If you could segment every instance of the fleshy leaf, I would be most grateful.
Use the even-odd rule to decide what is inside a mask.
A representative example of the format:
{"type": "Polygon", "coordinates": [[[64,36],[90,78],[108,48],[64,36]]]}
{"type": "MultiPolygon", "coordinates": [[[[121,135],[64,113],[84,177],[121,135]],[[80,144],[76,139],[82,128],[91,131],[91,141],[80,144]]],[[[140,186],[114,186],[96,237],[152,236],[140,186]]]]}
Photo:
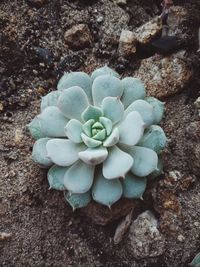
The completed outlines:
{"type": "Polygon", "coordinates": [[[58,100],[58,106],[61,111],[67,118],[71,119],[75,118],[73,119],[81,120],[81,115],[83,111],[87,108],[89,104],[87,96],[83,90],[83,89],[77,86],[73,86],[75,87],[71,87],[63,91],[62,92],[58,100]]]}
{"type": "Polygon", "coordinates": [[[102,109],[105,117],[110,119],[113,123],[114,124],[121,120],[123,118],[124,112],[124,107],[122,103],[119,98],[115,97],[107,97],[103,99],[102,104],[102,109]]]}
{"type": "Polygon", "coordinates": [[[154,120],[153,108],[150,104],[143,100],[139,100],[141,99],[135,101],[130,105],[128,107],[125,111],[125,116],[129,113],[133,111],[137,111],[141,116],[146,126],[148,126],[152,124],[154,120]]]}
{"type": "Polygon", "coordinates": [[[104,126],[105,127],[107,136],[110,135],[110,134],[112,130],[112,121],[109,119],[105,117],[101,117],[99,118],[100,124],[101,122],[104,126]]]}
{"type": "Polygon", "coordinates": [[[190,264],[189,265],[189,266],[194,267],[200,267],[200,253],[198,253],[194,258],[190,264]]]}
{"type": "Polygon", "coordinates": [[[90,191],[87,192],[82,194],[72,194],[68,192],[65,192],[64,196],[66,201],[69,203],[73,210],[73,211],[79,208],[82,208],[87,206],[91,200],[91,198],[90,191]]]}
{"type": "Polygon", "coordinates": [[[143,147],[135,146],[128,149],[129,154],[133,157],[134,161],[131,170],[133,174],[140,177],[144,177],[148,175],[157,169],[158,159],[156,152],[151,149],[143,147]]]}
{"type": "Polygon", "coordinates": [[[98,122],[95,122],[92,126],[92,130],[94,128],[99,129],[103,129],[104,128],[102,124],[101,123],[97,121],[98,122]]]}
{"type": "Polygon", "coordinates": [[[69,120],[65,117],[63,115],[60,111],[58,107],[53,106],[49,106],[39,115],[37,117],[39,120],[41,128],[41,132],[46,136],[51,137],[65,137],[64,127],[65,127],[68,121],[69,120]]]}
{"type": "Polygon", "coordinates": [[[89,137],[83,133],[81,135],[82,139],[86,146],[91,147],[89,148],[93,148],[101,145],[102,143],[102,142],[98,140],[94,140],[94,139],[89,137]]]}
{"type": "Polygon", "coordinates": [[[119,130],[116,126],[116,128],[114,128],[112,132],[103,143],[103,146],[108,147],[110,147],[116,144],[117,142],[118,144],[119,138],[119,130]]]}
{"type": "Polygon", "coordinates": [[[96,121],[99,117],[103,115],[101,109],[97,107],[91,105],[87,107],[82,114],[82,118],[85,122],[91,119],[94,119],[96,121]]]}
{"type": "Polygon", "coordinates": [[[107,130],[103,129],[102,130],[95,134],[93,137],[95,140],[103,141],[106,137],[106,131],[107,130]]]}
{"type": "Polygon", "coordinates": [[[64,177],[64,182],[65,188],[69,191],[73,193],[84,193],[88,191],[91,187],[93,182],[94,174],[94,166],[88,165],[81,161],[78,161],[78,162],[74,164],[69,168],[64,177]]]}
{"type": "Polygon", "coordinates": [[[113,179],[121,177],[125,177],[125,174],[129,171],[133,164],[133,158],[128,154],[120,149],[116,146],[112,146],[109,150],[109,151],[107,159],[103,162],[103,176],[108,179],[113,179]]]}
{"type": "Polygon", "coordinates": [[[49,138],[40,138],[42,139],[38,139],[34,144],[32,152],[32,159],[37,163],[45,167],[48,167],[52,165],[53,164],[51,160],[47,155],[46,145],[49,140],[52,140],[49,138]]]}
{"type": "Polygon", "coordinates": [[[109,96],[114,97],[121,97],[121,96],[123,92],[123,87],[121,81],[117,78],[113,76],[107,75],[103,75],[98,77],[94,80],[92,87],[92,93],[93,99],[95,106],[101,106],[103,99],[109,96]]]}
{"type": "Polygon", "coordinates": [[[142,198],[142,196],[146,188],[147,183],[147,179],[144,177],[137,177],[133,175],[133,174],[129,172],[126,176],[124,180],[123,178],[122,184],[123,188],[123,196],[126,198],[134,198],[138,199],[142,198]]]}
{"type": "Polygon", "coordinates": [[[118,125],[119,129],[119,135],[120,137],[119,142],[126,145],[131,146],[132,146],[138,143],[142,136],[144,131],[144,123],[141,116],[138,112],[134,111],[128,113],[125,119],[118,125]]]}
{"type": "Polygon", "coordinates": [[[108,154],[108,152],[106,148],[100,147],[98,148],[89,148],[84,151],[80,152],[79,153],[79,158],[87,164],[92,165],[96,165],[101,163],[107,158],[108,154]]]}
{"type": "Polygon", "coordinates": [[[91,104],[92,102],[92,89],[91,91],[92,85],[92,81],[90,77],[86,73],[82,72],[71,72],[69,73],[65,73],[61,78],[58,83],[57,88],[59,90],[63,90],[67,89],[71,87],[78,86],[82,88],[88,97],[88,98],[91,104]]]}
{"type": "Polygon", "coordinates": [[[163,163],[161,159],[159,158],[158,160],[157,169],[150,174],[148,178],[150,178],[152,180],[156,178],[162,174],[164,174],[163,169],[163,163]]]}
{"type": "Polygon", "coordinates": [[[164,113],[164,103],[153,97],[146,97],[145,100],[146,101],[153,107],[154,120],[153,123],[156,124],[160,123],[161,119],[162,120],[164,113]]]}
{"type": "Polygon", "coordinates": [[[136,100],[144,98],[146,94],[145,89],[143,82],[139,79],[131,77],[127,77],[123,79],[122,82],[124,89],[123,96],[122,94],[121,100],[125,108],[127,108],[130,104],[136,100]]]}
{"type": "Polygon", "coordinates": [[[69,140],[61,139],[50,139],[52,140],[48,141],[46,146],[48,155],[54,163],[60,166],[64,166],[63,167],[72,165],[73,163],[77,161],[79,157],[78,154],[81,151],[85,149],[85,146],[81,144],[76,144],[69,140]]]}
{"type": "Polygon", "coordinates": [[[149,148],[153,150],[157,153],[160,154],[166,145],[167,141],[167,139],[163,130],[160,126],[156,125],[151,125],[150,127],[146,129],[144,134],[142,138],[138,144],[138,146],[145,147],[149,148]]]}
{"type": "Polygon", "coordinates": [[[41,106],[41,111],[42,111],[49,106],[57,106],[57,102],[59,97],[61,93],[60,91],[55,91],[48,93],[46,96],[42,97],[41,106]]]}
{"type": "Polygon", "coordinates": [[[85,123],[83,125],[83,127],[82,127],[85,134],[90,137],[92,136],[92,126],[95,122],[95,120],[91,119],[89,120],[85,123]]]}
{"type": "Polygon", "coordinates": [[[109,75],[114,76],[118,78],[120,78],[120,75],[115,71],[107,66],[106,66],[99,68],[92,72],[91,77],[94,82],[94,79],[102,75],[109,75]]]}
{"type": "Polygon", "coordinates": [[[95,201],[99,203],[107,206],[110,208],[112,204],[113,204],[119,200],[122,194],[122,186],[119,180],[120,179],[109,180],[104,178],[101,173],[99,173],[96,178],[94,182],[94,184],[92,188],[92,196],[95,201]]]}
{"type": "Polygon", "coordinates": [[[44,137],[46,136],[42,133],[41,129],[40,120],[39,121],[38,117],[35,117],[27,126],[29,130],[32,137],[37,140],[44,137]]]}
{"type": "Polygon", "coordinates": [[[55,165],[49,169],[49,170],[47,175],[50,188],[57,190],[65,190],[64,181],[64,176],[68,169],[68,167],[62,167],[55,165]]]}
{"type": "Polygon", "coordinates": [[[82,129],[82,125],[79,121],[75,119],[71,119],[67,124],[65,128],[65,133],[70,140],[76,143],[81,143],[82,141],[81,135],[82,129]]]}

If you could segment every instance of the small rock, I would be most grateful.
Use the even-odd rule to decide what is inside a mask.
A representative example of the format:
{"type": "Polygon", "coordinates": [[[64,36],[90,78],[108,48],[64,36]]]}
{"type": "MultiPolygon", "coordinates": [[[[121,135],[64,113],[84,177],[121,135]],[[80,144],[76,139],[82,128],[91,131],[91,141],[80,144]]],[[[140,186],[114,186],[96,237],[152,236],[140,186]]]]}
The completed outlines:
{"type": "Polygon", "coordinates": [[[130,31],[126,30],[122,30],[119,41],[119,52],[120,56],[125,57],[125,58],[135,54],[136,52],[136,44],[137,40],[134,33],[130,31]]]}
{"type": "Polygon", "coordinates": [[[65,32],[64,38],[67,45],[69,45],[71,48],[78,49],[90,46],[92,43],[92,36],[89,27],[85,24],[79,24],[72,27],[72,28],[65,32]]]}
{"type": "Polygon", "coordinates": [[[9,153],[5,155],[5,158],[11,160],[15,160],[19,157],[18,156],[16,151],[10,151],[9,153]]]}
{"type": "Polygon", "coordinates": [[[53,64],[53,53],[49,50],[45,48],[39,47],[34,47],[34,50],[36,54],[37,58],[41,63],[45,63],[48,66],[52,66],[53,64]]]}
{"type": "Polygon", "coordinates": [[[24,136],[23,134],[23,130],[19,128],[15,130],[14,140],[15,144],[19,145],[19,143],[20,145],[24,136]]]}
{"type": "Polygon", "coordinates": [[[187,64],[187,59],[184,55],[184,51],[179,52],[171,55],[167,57],[155,55],[149,58],[141,60],[140,68],[136,71],[134,76],[141,79],[145,83],[147,90],[148,95],[150,95],[160,99],[168,97],[177,93],[183,90],[186,86],[190,80],[192,76],[192,70],[188,63],[187,64]]]}
{"type": "Polygon", "coordinates": [[[104,20],[103,16],[98,16],[97,18],[97,22],[100,23],[104,20]]]}
{"type": "Polygon", "coordinates": [[[183,176],[179,171],[175,170],[174,171],[170,171],[169,174],[170,177],[176,182],[182,178],[183,176]]]}
{"type": "Polygon", "coordinates": [[[41,7],[49,1],[46,0],[26,0],[28,5],[32,7],[40,8],[41,7]]]}
{"type": "Polygon", "coordinates": [[[3,241],[8,239],[13,235],[11,233],[1,232],[0,233],[0,241],[3,241]]]}
{"type": "Polygon", "coordinates": [[[145,24],[144,24],[135,30],[136,37],[138,41],[142,44],[146,44],[150,42],[157,36],[161,33],[162,29],[162,21],[160,17],[158,16],[157,16],[150,21],[145,24]]]}
{"type": "Polygon", "coordinates": [[[164,253],[165,245],[165,240],[163,236],[159,231],[158,228],[158,224],[157,220],[151,211],[146,211],[139,215],[138,218],[131,224],[130,229],[129,238],[132,252],[134,257],[138,259],[148,257],[154,257],[162,255],[164,253]]]}
{"type": "Polygon", "coordinates": [[[183,40],[185,36],[186,37],[184,33],[185,31],[185,27],[184,23],[187,19],[187,17],[188,13],[186,9],[180,6],[172,6],[168,15],[167,23],[168,25],[168,35],[172,35],[177,37],[181,37],[182,41],[183,40]]]}
{"type": "Polygon", "coordinates": [[[178,234],[177,240],[181,242],[182,242],[186,239],[185,238],[181,233],[179,236],[178,234]]]}
{"type": "Polygon", "coordinates": [[[117,227],[115,232],[114,239],[114,244],[119,244],[123,238],[123,237],[127,231],[131,223],[131,222],[133,211],[131,211],[120,223],[117,227]]]}
{"type": "Polygon", "coordinates": [[[138,202],[139,201],[135,201],[128,199],[121,199],[110,208],[112,209],[110,209],[95,202],[90,202],[86,208],[82,208],[81,211],[82,212],[87,216],[95,223],[99,225],[106,225],[111,222],[121,218],[126,215],[137,206],[138,202]]]}

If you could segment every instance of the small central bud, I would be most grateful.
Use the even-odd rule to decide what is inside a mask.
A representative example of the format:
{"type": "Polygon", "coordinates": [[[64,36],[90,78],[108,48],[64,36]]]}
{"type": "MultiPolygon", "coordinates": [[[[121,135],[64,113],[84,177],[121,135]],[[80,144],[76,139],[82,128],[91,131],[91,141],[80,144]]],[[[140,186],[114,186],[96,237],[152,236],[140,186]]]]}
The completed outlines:
{"type": "Polygon", "coordinates": [[[92,128],[92,136],[96,135],[99,131],[102,131],[99,129],[94,128],[93,130],[92,128]]]}
{"type": "Polygon", "coordinates": [[[92,129],[102,129],[100,130],[104,129],[104,125],[103,127],[102,123],[98,122],[96,122],[92,125],[92,129]]]}

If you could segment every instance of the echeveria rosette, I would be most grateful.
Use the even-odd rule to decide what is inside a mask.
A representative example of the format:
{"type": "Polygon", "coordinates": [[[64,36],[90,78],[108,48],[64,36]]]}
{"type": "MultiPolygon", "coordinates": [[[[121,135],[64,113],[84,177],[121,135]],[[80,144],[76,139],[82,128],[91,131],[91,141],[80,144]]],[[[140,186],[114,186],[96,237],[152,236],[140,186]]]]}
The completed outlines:
{"type": "Polygon", "coordinates": [[[33,160],[45,167],[51,167],[48,172],[48,180],[51,188],[59,190],[65,190],[65,198],[74,209],[86,206],[92,198],[97,202],[110,207],[114,203],[122,197],[129,198],[141,198],[146,188],[148,176],[158,175],[161,171],[161,164],[158,156],[166,145],[166,137],[161,127],[157,125],[163,117],[164,107],[163,103],[152,97],[147,97],[143,83],[139,79],[128,77],[121,80],[116,72],[106,66],[95,70],[90,76],[82,72],[65,73],[58,83],[57,90],[46,95],[41,101],[41,114],[35,117],[29,125],[30,132],[36,140],[33,149],[33,160]]]}

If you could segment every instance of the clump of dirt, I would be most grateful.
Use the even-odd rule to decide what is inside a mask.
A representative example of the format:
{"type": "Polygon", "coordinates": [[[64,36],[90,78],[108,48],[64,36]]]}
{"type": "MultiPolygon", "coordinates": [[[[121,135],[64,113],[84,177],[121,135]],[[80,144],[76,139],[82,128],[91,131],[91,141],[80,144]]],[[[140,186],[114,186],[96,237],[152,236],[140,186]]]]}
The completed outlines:
{"type": "Polygon", "coordinates": [[[57,81],[64,71],[72,71],[79,70],[89,73],[97,67],[106,64],[119,71],[122,76],[132,75],[139,67],[141,62],[140,58],[127,59],[119,58],[118,51],[118,40],[122,30],[132,30],[160,14],[161,9],[159,0],[143,1],[127,1],[126,5],[119,6],[108,0],[90,1],[77,1],[65,0],[39,1],[45,4],[35,7],[29,3],[34,1],[3,1],[0,4],[0,128],[1,135],[0,144],[0,232],[10,234],[9,238],[0,241],[0,266],[90,266],[177,267],[185,267],[199,250],[200,215],[199,211],[200,185],[198,178],[198,173],[194,173],[190,161],[190,151],[196,143],[187,136],[186,129],[191,122],[198,120],[193,102],[199,94],[200,83],[198,76],[200,65],[199,57],[196,51],[198,47],[197,32],[200,21],[199,16],[200,5],[198,1],[173,1],[178,5],[185,7],[189,13],[184,25],[190,41],[184,48],[187,52],[193,73],[192,79],[180,93],[165,99],[166,105],[166,116],[162,125],[170,141],[168,146],[163,155],[164,163],[165,179],[151,182],[142,202],[133,215],[133,220],[144,210],[151,209],[156,215],[159,222],[160,230],[165,238],[165,247],[164,254],[157,257],[136,260],[133,256],[126,238],[116,247],[112,241],[117,223],[113,223],[105,227],[95,225],[78,211],[73,213],[71,209],[63,200],[62,193],[49,190],[46,177],[46,171],[41,169],[32,162],[31,155],[33,141],[25,127],[39,111],[40,97],[55,89],[57,81]],[[65,32],[77,24],[84,24],[88,26],[92,37],[92,43],[84,48],[74,49],[64,41],[65,32]],[[180,172],[180,179],[174,181],[174,171],[180,172]]]}

